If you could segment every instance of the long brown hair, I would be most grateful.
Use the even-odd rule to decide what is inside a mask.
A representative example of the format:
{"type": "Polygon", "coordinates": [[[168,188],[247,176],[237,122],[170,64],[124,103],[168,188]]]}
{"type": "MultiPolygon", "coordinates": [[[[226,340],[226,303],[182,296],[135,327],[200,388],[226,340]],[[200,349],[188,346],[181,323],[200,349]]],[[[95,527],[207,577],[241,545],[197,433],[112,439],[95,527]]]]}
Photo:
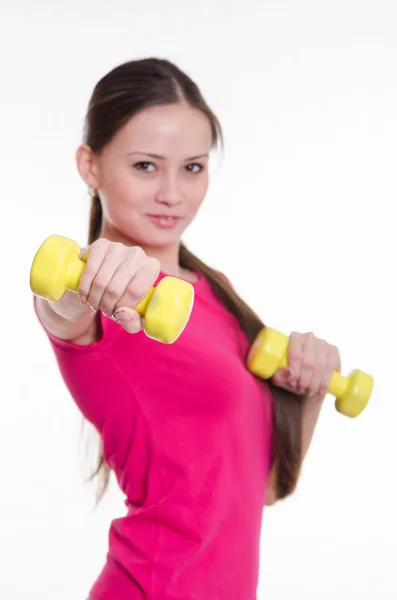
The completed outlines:
{"type": "MultiPolygon", "coordinates": [[[[124,63],[113,69],[96,84],[90,100],[85,121],[84,141],[94,152],[99,153],[123,125],[138,112],[152,106],[174,104],[182,101],[203,112],[208,118],[212,131],[213,148],[223,141],[221,126],[217,118],[208,106],[199,89],[190,77],[169,61],[155,58],[148,58],[124,63]]],[[[301,463],[301,403],[299,397],[270,383],[273,403],[273,422],[272,455],[277,464],[276,491],[277,498],[282,499],[294,491],[299,475],[301,463]]],[[[179,255],[180,266],[201,272],[206,277],[215,293],[229,311],[235,315],[251,343],[257,334],[264,326],[260,319],[238,295],[219,273],[205,264],[188,250],[185,245],[181,243],[179,255]]],[[[92,244],[101,234],[102,220],[102,210],[99,197],[97,193],[92,198],[90,217],[88,243],[92,244]]],[[[97,467],[91,476],[91,480],[98,476],[100,481],[98,499],[102,496],[109,482],[109,471],[101,448],[97,467]]]]}

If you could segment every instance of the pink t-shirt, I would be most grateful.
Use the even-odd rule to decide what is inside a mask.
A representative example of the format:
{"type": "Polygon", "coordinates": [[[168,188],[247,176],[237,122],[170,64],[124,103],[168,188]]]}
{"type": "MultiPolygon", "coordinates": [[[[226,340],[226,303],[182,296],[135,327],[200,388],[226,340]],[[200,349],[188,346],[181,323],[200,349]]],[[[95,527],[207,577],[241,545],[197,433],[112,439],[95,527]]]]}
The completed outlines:
{"type": "Polygon", "coordinates": [[[200,276],[195,286],[195,301],[189,324],[175,344],[166,345],[150,339],[142,332],[132,336],[116,323],[101,314],[103,338],[84,347],[48,335],[66,385],[83,415],[95,426],[102,436],[106,461],[114,471],[121,489],[126,496],[127,514],[111,523],[106,563],[90,592],[91,600],[255,600],[257,590],[261,526],[271,453],[272,404],[267,384],[252,376],[245,366],[248,342],[237,321],[216,298],[204,276],[200,276]]]}

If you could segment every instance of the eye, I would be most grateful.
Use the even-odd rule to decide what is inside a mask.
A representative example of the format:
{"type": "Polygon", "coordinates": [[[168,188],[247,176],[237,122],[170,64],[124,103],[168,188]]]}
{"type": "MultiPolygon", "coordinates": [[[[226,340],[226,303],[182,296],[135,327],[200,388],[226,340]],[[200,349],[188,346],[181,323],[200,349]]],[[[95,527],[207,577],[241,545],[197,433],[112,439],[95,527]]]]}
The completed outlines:
{"type": "Polygon", "coordinates": [[[143,171],[149,173],[154,171],[155,167],[155,166],[153,163],[145,161],[142,161],[137,163],[133,166],[139,171],[143,171]]]}
{"type": "Polygon", "coordinates": [[[186,170],[191,173],[197,173],[201,172],[204,168],[203,165],[202,165],[198,163],[191,163],[185,167],[186,170]]]}

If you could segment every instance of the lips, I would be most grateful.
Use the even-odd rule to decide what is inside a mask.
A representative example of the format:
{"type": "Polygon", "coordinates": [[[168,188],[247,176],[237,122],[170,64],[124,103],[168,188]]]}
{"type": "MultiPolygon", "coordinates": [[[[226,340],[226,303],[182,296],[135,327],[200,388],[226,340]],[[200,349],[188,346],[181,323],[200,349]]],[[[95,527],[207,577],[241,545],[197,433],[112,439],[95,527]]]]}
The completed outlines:
{"type": "Polygon", "coordinates": [[[181,217],[173,215],[159,214],[149,214],[148,216],[150,217],[166,219],[177,219],[181,218],[181,217]]]}
{"type": "Polygon", "coordinates": [[[163,229],[169,229],[174,227],[179,221],[181,217],[163,214],[153,215],[148,214],[148,219],[156,226],[163,229]]]}

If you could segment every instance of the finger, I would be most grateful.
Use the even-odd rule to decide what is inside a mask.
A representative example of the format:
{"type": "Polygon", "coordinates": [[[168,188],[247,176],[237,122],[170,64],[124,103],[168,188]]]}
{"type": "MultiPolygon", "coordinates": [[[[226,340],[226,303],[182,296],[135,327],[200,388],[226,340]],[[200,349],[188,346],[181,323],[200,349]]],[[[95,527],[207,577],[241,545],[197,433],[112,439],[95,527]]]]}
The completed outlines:
{"type": "Polygon", "coordinates": [[[298,378],[297,385],[297,393],[302,394],[310,393],[313,385],[312,381],[314,374],[312,370],[302,366],[301,372],[298,378]]]}
{"type": "Polygon", "coordinates": [[[276,371],[272,378],[272,382],[276,385],[282,387],[288,388],[289,390],[289,379],[291,372],[289,368],[281,368],[276,371]]]}
{"type": "Polygon", "coordinates": [[[288,353],[288,365],[291,372],[290,378],[290,382],[293,386],[297,385],[298,380],[301,373],[302,367],[303,346],[304,340],[304,335],[294,332],[289,336],[288,353]]]}
{"type": "MultiPolygon", "coordinates": [[[[108,286],[123,258],[122,258],[125,251],[125,247],[116,245],[112,245],[107,251],[98,271],[92,281],[90,290],[88,294],[87,301],[91,306],[97,309],[102,308],[101,305],[102,298],[108,286]]],[[[112,290],[112,293],[119,294],[115,301],[122,295],[125,287],[128,283],[128,278],[125,282],[124,286],[117,290],[112,290]]],[[[106,314],[112,314],[112,309],[111,311],[106,314]]]]}
{"type": "Polygon", "coordinates": [[[158,261],[153,259],[148,258],[142,266],[142,267],[138,269],[128,284],[122,296],[116,305],[116,308],[125,305],[134,308],[140,301],[146,297],[158,277],[160,267],[158,261]]]}
{"type": "Polygon", "coordinates": [[[134,334],[139,332],[143,327],[142,319],[138,312],[131,308],[127,306],[122,306],[114,312],[111,318],[116,322],[120,324],[128,333],[134,334]]]}
{"type": "Polygon", "coordinates": [[[325,365],[322,376],[321,381],[319,388],[319,396],[324,397],[328,392],[329,387],[334,372],[339,370],[340,362],[338,349],[334,346],[328,345],[326,354],[325,365]]]}
{"type": "Polygon", "coordinates": [[[322,389],[327,372],[328,356],[328,346],[325,341],[316,339],[314,345],[308,341],[308,346],[311,352],[310,357],[308,354],[308,363],[310,363],[312,370],[312,377],[310,387],[308,390],[309,396],[322,396],[322,389]]]}
{"type": "Polygon", "coordinates": [[[132,262],[128,260],[123,260],[113,271],[108,278],[108,280],[99,302],[99,307],[107,316],[111,315],[115,312],[116,308],[125,305],[130,306],[132,309],[135,305],[122,300],[125,295],[128,286],[135,276],[135,268],[136,268],[132,262]]]}
{"type": "Polygon", "coordinates": [[[297,387],[299,393],[303,394],[310,393],[313,383],[312,384],[313,377],[317,369],[317,364],[318,358],[317,354],[318,348],[318,339],[310,332],[303,336],[302,344],[301,367],[301,371],[298,378],[297,387]]]}
{"type": "Polygon", "coordinates": [[[307,393],[310,397],[317,396],[321,396],[322,385],[323,379],[323,371],[317,371],[313,373],[309,388],[307,393]]]}
{"type": "Polygon", "coordinates": [[[83,303],[87,302],[88,297],[91,289],[92,283],[100,268],[104,260],[106,253],[105,246],[97,244],[95,250],[89,248],[84,255],[84,259],[87,263],[86,267],[85,267],[80,279],[77,291],[83,303]]]}

